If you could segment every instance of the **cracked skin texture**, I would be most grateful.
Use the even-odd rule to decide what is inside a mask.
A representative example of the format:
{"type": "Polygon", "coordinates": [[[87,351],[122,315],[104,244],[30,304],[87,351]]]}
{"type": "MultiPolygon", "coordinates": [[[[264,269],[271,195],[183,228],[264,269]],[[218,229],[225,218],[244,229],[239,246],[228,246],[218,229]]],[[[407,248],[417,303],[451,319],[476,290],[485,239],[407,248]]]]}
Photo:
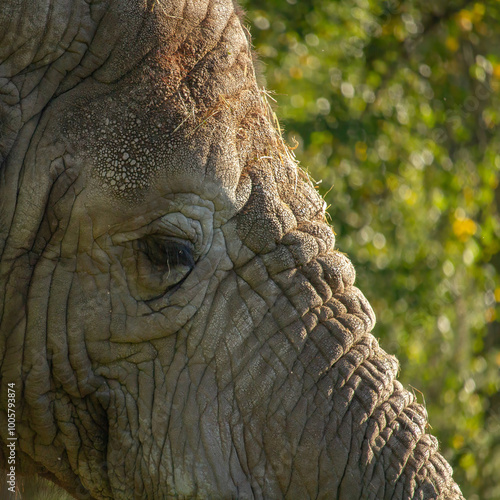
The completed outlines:
{"type": "Polygon", "coordinates": [[[325,220],[325,204],[289,154],[273,124],[272,115],[256,83],[248,37],[231,0],[181,1],[137,0],[86,2],[4,0],[0,6],[0,347],[1,378],[0,419],[0,467],[7,468],[7,434],[6,383],[16,383],[17,471],[42,475],[81,499],[184,498],[285,498],[462,499],[435,438],[426,433],[427,412],[397,380],[398,361],[381,349],[371,332],[376,319],[368,302],[355,285],[355,271],[347,257],[335,249],[335,235],[325,220]],[[196,264],[161,267],[143,247],[150,241],[184,243],[196,264]]]}

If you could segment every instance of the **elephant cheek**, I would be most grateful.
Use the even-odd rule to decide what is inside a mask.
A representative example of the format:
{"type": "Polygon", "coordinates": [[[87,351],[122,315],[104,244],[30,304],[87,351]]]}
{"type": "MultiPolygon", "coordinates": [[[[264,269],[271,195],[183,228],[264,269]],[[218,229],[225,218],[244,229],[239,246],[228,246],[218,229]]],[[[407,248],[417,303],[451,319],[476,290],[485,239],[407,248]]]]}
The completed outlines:
{"type": "Polygon", "coordinates": [[[93,491],[94,485],[99,485],[99,491],[107,491],[106,452],[106,416],[98,395],[107,391],[104,379],[95,375],[86,347],[85,324],[91,317],[86,308],[82,308],[82,288],[75,270],[74,260],[54,259],[49,246],[35,266],[26,295],[26,321],[23,348],[22,370],[24,374],[23,413],[29,416],[30,427],[19,425],[19,443],[21,451],[33,457],[68,490],[75,492],[93,491]]]}

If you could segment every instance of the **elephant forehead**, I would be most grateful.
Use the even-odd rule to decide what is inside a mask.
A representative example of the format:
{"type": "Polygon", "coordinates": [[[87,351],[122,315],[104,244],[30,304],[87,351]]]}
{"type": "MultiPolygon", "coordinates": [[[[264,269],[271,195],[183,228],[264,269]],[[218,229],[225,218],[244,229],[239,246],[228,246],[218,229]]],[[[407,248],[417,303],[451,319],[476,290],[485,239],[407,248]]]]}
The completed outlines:
{"type": "MultiPolygon", "coordinates": [[[[149,116],[130,108],[99,114],[102,107],[100,102],[96,109],[88,110],[84,126],[78,129],[71,127],[71,120],[79,121],[77,114],[67,113],[70,126],[66,128],[72,143],[71,147],[75,152],[75,161],[87,180],[88,195],[100,205],[107,204],[114,207],[114,211],[132,209],[154,205],[154,201],[179,194],[194,194],[212,203],[216,211],[225,211],[227,220],[242,205],[236,201],[236,190],[241,173],[240,160],[234,137],[234,124],[229,124],[230,117],[219,116],[217,120],[201,125],[197,131],[193,128],[175,130],[175,124],[182,125],[183,118],[175,113],[149,116]]],[[[108,105],[113,106],[112,97],[108,105]]]]}
{"type": "Polygon", "coordinates": [[[175,92],[163,85],[152,87],[147,84],[149,76],[135,75],[131,82],[121,82],[113,86],[104,86],[92,81],[86,82],[60,99],[53,112],[63,117],[59,120],[64,134],[82,172],[89,181],[87,186],[98,200],[108,199],[113,205],[133,206],[142,205],[149,200],[174,193],[194,193],[213,202],[217,211],[224,211],[227,220],[247,201],[237,190],[243,168],[240,144],[242,140],[241,125],[245,117],[261,106],[260,98],[255,88],[229,89],[228,94],[219,94],[218,99],[201,102],[194,96],[197,78],[194,83],[180,82],[175,92]]]}
{"type": "MultiPolygon", "coordinates": [[[[23,168],[35,174],[24,181],[40,197],[40,207],[49,197],[51,183],[56,183],[63,167],[52,170],[51,163],[64,157],[64,167],[71,165],[85,190],[101,208],[108,207],[114,214],[142,206],[169,193],[194,193],[213,202],[217,211],[228,218],[245,200],[236,200],[236,188],[240,176],[239,157],[235,141],[239,121],[255,103],[257,95],[248,42],[231,3],[226,1],[172,2],[153,2],[149,7],[140,2],[114,2],[111,7],[106,0],[99,6],[92,4],[92,19],[87,19],[87,4],[83,2],[82,22],[86,32],[78,36],[78,50],[71,44],[65,58],[52,50],[58,41],[52,22],[44,33],[51,42],[38,49],[44,57],[32,65],[34,43],[22,44],[28,31],[39,41],[44,19],[30,28],[27,15],[18,44],[21,48],[11,55],[9,47],[18,47],[3,41],[0,53],[0,76],[8,75],[7,85],[0,81],[0,130],[7,132],[0,146],[1,158],[15,145],[9,168],[15,173],[23,168]],[[24,135],[23,141],[14,142],[21,129],[24,135]],[[38,127],[32,117],[41,112],[38,127]],[[25,140],[29,133],[34,139],[25,140]]],[[[9,0],[0,13],[8,17],[18,13],[21,8],[9,0]]],[[[66,12],[64,2],[56,2],[57,11],[66,12]]],[[[15,205],[10,203],[8,211],[14,213],[15,205]]]]}

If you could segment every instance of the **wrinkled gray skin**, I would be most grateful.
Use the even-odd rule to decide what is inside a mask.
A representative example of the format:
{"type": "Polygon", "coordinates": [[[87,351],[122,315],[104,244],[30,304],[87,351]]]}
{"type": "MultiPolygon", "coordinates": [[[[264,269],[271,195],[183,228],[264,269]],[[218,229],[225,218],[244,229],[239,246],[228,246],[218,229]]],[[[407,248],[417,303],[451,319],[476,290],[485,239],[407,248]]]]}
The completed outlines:
{"type": "Polygon", "coordinates": [[[1,0],[0,9],[0,353],[2,384],[0,398],[0,466],[6,468],[6,383],[17,384],[17,471],[45,476],[80,498],[366,498],[462,498],[449,466],[437,451],[436,440],[426,432],[426,410],[396,381],[397,361],[381,349],[370,332],[375,322],[371,307],[354,284],[354,270],[347,257],[335,250],[334,232],[325,221],[325,205],[284,147],[256,83],[248,38],[231,0],[165,1],[1,0]]]}

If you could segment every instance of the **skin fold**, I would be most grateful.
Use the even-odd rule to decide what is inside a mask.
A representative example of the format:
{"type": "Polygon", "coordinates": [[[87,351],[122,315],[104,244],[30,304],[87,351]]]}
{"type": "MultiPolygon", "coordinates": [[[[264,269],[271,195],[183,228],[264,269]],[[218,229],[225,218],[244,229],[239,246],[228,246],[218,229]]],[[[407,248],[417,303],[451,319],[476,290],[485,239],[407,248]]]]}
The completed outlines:
{"type": "Polygon", "coordinates": [[[335,248],[335,235],[325,218],[325,204],[292,157],[275,128],[273,115],[256,83],[248,33],[242,25],[238,7],[229,0],[169,1],[1,0],[0,15],[0,468],[7,469],[7,383],[16,384],[16,472],[46,477],[80,499],[242,498],[463,499],[428,427],[426,411],[397,380],[398,362],[380,348],[371,332],[376,319],[368,302],[354,284],[356,274],[348,258],[335,248]]]}

